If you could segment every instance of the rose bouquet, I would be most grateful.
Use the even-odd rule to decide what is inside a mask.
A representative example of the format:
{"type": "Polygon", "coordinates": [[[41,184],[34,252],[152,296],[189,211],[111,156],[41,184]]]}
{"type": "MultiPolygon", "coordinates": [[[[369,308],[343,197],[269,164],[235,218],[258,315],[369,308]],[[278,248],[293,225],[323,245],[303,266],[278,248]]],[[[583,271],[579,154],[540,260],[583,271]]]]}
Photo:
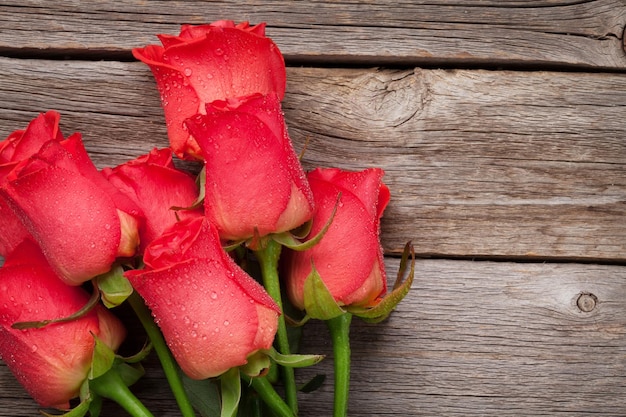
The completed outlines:
{"type": "Polygon", "coordinates": [[[353,315],[372,322],[382,321],[408,292],[413,278],[412,247],[407,243],[394,289],[388,292],[380,237],[380,219],[391,197],[379,167],[356,172],[327,167],[305,172],[288,134],[281,107],[286,87],[285,63],[277,46],[265,34],[265,26],[221,20],[205,26],[183,26],[179,35],[159,35],[162,44],[133,50],[134,56],[150,67],[161,95],[170,144],[113,168],[96,169],[77,133],[65,138],[59,129],[60,114],[52,110],[38,116],[25,129],[12,132],[0,145],[0,255],[5,259],[0,271],[0,354],[20,383],[41,406],[66,410],[66,416],[98,415],[104,398],[114,400],[134,416],[153,415],[129,388],[143,373],[141,362],[152,349],[156,352],[183,416],[273,415],[286,417],[298,415],[298,395],[293,368],[316,365],[323,357],[295,353],[292,330],[314,318],[328,323],[334,351],[335,416],[347,416],[350,366],[349,328],[353,315]],[[116,354],[127,333],[114,308],[127,302],[139,318],[149,340],[145,347],[129,358],[116,354]],[[198,167],[194,175],[177,167],[173,155],[198,167]]]}

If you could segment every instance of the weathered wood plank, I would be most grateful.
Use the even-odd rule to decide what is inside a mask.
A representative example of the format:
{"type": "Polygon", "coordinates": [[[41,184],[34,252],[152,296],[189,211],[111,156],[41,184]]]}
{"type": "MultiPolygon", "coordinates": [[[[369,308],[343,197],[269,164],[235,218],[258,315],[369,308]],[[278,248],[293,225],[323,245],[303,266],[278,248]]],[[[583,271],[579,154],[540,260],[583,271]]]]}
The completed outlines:
{"type": "MultiPolygon", "coordinates": [[[[383,241],[387,252],[398,252],[407,240],[413,239],[418,254],[439,256],[518,257],[624,260],[626,237],[626,141],[626,77],[616,74],[415,70],[367,70],[290,68],[284,106],[290,132],[299,150],[307,138],[311,139],[303,162],[307,168],[319,165],[358,169],[370,166],[383,166],[393,197],[383,222],[383,241]]],[[[61,111],[63,132],[83,131],[87,147],[99,167],[118,164],[156,147],[167,146],[162,113],[150,71],[140,63],[21,60],[0,58],[0,137],[24,126],[37,112],[53,108],[61,111]]]]}
{"type": "MultiPolygon", "coordinates": [[[[353,350],[351,416],[511,416],[530,415],[623,416],[626,412],[626,400],[623,395],[626,385],[626,268],[616,266],[528,263],[524,264],[433,260],[419,260],[417,264],[417,277],[411,292],[386,322],[368,326],[355,318],[351,337],[353,350]],[[581,294],[592,294],[596,304],[590,311],[584,312],[576,305],[581,294]]],[[[163,417],[177,416],[176,409],[157,365],[152,362],[148,366],[146,378],[134,391],[163,417]]],[[[327,360],[313,368],[298,371],[298,379],[302,381],[317,373],[326,373],[329,379],[319,392],[301,396],[301,417],[331,415],[331,361],[327,360]]],[[[37,408],[16,384],[4,366],[0,366],[0,384],[4,389],[0,399],[0,416],[35,415],[37,408]]],[[[307,352],[331,354],[325,327],[316,321],[305,326],[304,345],[307,352]]],[[[388,260],[387,264],[391,279],[397,269],[398,260],[388,260]]],[[[119,415],[116,407],[108,407],[102,417],[119,415]]]]}
{"type": "Polygon", "coordinates": [[[97,54],[128,51],[132,48],[156,42],[155,33],[176,33],[181,23],[199,24],[221,19],[269,23],[268,34],[274,38],[290,61],[307,62],[421,65],[455,64],[460,65],[556,65],[626,69],[626,56],[623,49],[623,30],[626,19],[626,5],[622,0],[558,1],[449,1],[332,1],[315,0],[306,2],[262,1],[152,1],[148,3],[138,0],[121,2],[99,1],[79,1],[50,2],[38,0],[3,1],[0,7],[0,52],[38,52],[97,54]]]}

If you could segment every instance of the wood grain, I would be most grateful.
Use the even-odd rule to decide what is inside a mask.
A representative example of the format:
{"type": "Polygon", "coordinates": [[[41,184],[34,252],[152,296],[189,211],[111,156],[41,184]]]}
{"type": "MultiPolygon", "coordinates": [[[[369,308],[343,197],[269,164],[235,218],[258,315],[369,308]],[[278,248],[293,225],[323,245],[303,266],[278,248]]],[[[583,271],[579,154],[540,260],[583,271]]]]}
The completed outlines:
{"type": "Polygon", "coordinates": [[[620,0],[573,1],[569,0],[519,1],[448,1],[331,1],[314,0],[305,2],[263,1],[140,1],[111,2],[106,0],[50,2],[38,0],[3,1],[0,7],[0,52],[15,54],[38,54],[100,56],[115,54],[130,58],[129,49],[156,42],[155,33],[177,33],[181,23],[201,24],[221,19],[269,23],[268,34],[273,37],[290,62],[374,65],[479,65],[492,67],[517,65],[617,69],[626,69],[626,55],[623,48],[623,32],[626,21],[626,4],[620,0]]]}
{"type": "MultiPolygon", "coordinates": [[[[406,70],[290,68],[284,108],[290,132],[298,150],[308,138],[309,142],[303,163],[307,169],[319,165],[355,169],[378,165],[386,170],[386,181],[392,190],[392,201],[383,220],[383,243],[388,253],[398,253],[407,240],[413,240],[417,252],[424,256],[519,257],[623,261],[625,257],[626,216],[626,78],[620,74],[492,71],[474,70],[406,70]]],[[[139,63],[29,60],[0,58],[0,136],[4,137],[13,130],[24,127],[37,111],[61,110],[63,132],[82,131],[88,150],[99,167],[120,164],[153,148],[168,146],[157,90],[148,68],[139,63]]]]}
{"type": "MultiPolygon", "coordinates": [[[[587,416],[624,416],[626,400],[622,394],[626,388],[626,308],[626,268],[599,265],[452,261],[448,260],[419,260],[416,267],[417,275],[411,292],[387,321],[376,325],[367,325],[355,318],[351,335],[353,352],[350,416],[545,416],[564,415],[587,416]],[[596,298],[595,307],[586,313],[576,305],[581,294],[592,294],[596,298]]],[[[179,416],[158,367],[151,357],[146,376],[133,391],[161,417],[179,416]]],[[[331,415],[332,368],[330,357],[319,365],[298,372],[298,381],[304,381],[318,373],[326,374],[328,379],[320,391],[300,397],[301,417],[331,415]]],[[[0,366],[0,385],[4,388],[0,400],[0,416],[36,416],[37,405],[24,398],[24,393],[4,366],[0,366]]],[[[318,321],[306,325],[303,342],[306,352],[331,354],[326,330],[318,321]]],[[[119,416],[119,409],[109,403],[102,417],[119,416]]],[[[394,275],[398,265],[397,260],[387,259],[389,278],[394,275]]]]}

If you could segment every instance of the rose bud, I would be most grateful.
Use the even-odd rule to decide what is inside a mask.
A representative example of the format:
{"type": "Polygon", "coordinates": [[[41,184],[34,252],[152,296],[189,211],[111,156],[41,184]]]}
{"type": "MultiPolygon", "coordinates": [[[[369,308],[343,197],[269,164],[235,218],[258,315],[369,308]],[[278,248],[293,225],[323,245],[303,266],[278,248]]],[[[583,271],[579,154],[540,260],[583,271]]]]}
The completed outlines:
{"type": "Polygon", "coordinates": [[[188,209],[176,210],[172,207],[186,208],[192,206],[198,198],[198,188],[193,177],[175,167],[172,160],[172,153],[170,149],[153,149],[151,152],[114,168],[105,168],[102,172],[108,181],[139,206],[145,215],[145,222],[139,230],[142,251],[153,240],[174,223],[187,217],[202,216],[202,209],[186,210],[188,209]]]}
{"type": "MultiPolygon", "coordinates": [[[[0,142],[0,184],[4,181],[9,172],[20,162],[27,159],[39,150],[44,143],[51,140],[60,142],[64,139],[59,128],[60,113],[49,110],[46,114],[41,114],[30,122],[26,129],[13,131],[4,141],[0,142]]],[[[10,252],[30,234],[4,200],[0,198],[0,236],[0,256],[5,256],[10,252]]]]}
{"type": "Polygon", "coordinates": [[[320,242],[308,250],[299,252],[286,251],[283,261],[288,294],[294,305],[301,309],[305,308],[305,282],[314,268],[332,296],[340,306],[350,306],[369,307],[374,305],[386,291],[386,277],[383,260],[383,253],[379,238],[379,230],[380,218],[390,198],[389,190],[382,182],[383,170],[373,168],[358,172],[348,172],[337,169],[318,169],[308,173],[308,179],[314,196],[316,206],[310,237],[315,235],[327,224],[336,208],[332,222],[320,242]]]}
{"type": "Polygon", "coordinates": [[[85,150],[80,135],[76,134],[61,142],[49,141],[33,156],[17,165],[7,176],[0,188],[0,195],[40,246],[53,269],[67,284],[77,285],[107,271],[118,256],[124,257],[133,255],[138,244],[138,226],[142,218],[140,209],[108,182],[94,166],[85,150]]]}
{"type": "Polygon", "coordinates": [[[286,86],[286,74],[284,60],[278,48],[273,41],[265,36],[265,24],[260,24],[252,27],[246,22],[235,25],[233,21],[220,21],[207,25],[194,26],[183,25],[179,36],[165,35],[158,35],[163,46],[150,45],[132,50],[135,58],[147,64],[152,71],[160,93],[172,149],[180,158],[197,159],[202,157],[195,139],[189,135],[183,122],[197,113],[204,113],[205,104],[217,100],[257,93],[267,94],[274,91],[282,100],[286,86]]]}
{"type": "Polygon", "coordinates": [[[313,208],[313,198],[303,170],[288,135],[278,97],[273,93],[266,96],[256,95],[214,102],[207,106],[207,114],[196,116],[186,122],[190,132],[197,138],[205,160],[206,177],[205,192],[205,214],[217,227],[222,239],[237,240],[283,232],[296,228],[310,219],[313,208]]]}
{"type": "Polygon", "coordinates": [[[260,349],[270,349],[277,327],[279,309],[261,285],[243,271],[222,248],[217,232],[205,217],[182,220],[152,242],[145,251],[145,270],[127,271],[125,275],[144,299],[161,329],[169,347],[185,374],[194,379],[204,379],[220,375],[231,368],[246,364],[249,357],[260,349]]]}
{"type": "Polygon", "coordinates": [[[34,242],[26,239],[15,251],[8,255],[0,271],[0,324],[0,355],[17,379],[41,406],[69,409],[69,400],[78,396],[81,385],[86,378],[90,369],[95,342],[94,335],[113,350],[117,349],[125,337],[125,331],[121,322],[100,304],[80,318],[71,321],[52,323],[40,328],[17,329],[11,326],[16,323],[57,319],[67,317],[78,311],[87,303],[89,296],[81,287],[69,286],[63,283],[52,270],[34,242]]]}

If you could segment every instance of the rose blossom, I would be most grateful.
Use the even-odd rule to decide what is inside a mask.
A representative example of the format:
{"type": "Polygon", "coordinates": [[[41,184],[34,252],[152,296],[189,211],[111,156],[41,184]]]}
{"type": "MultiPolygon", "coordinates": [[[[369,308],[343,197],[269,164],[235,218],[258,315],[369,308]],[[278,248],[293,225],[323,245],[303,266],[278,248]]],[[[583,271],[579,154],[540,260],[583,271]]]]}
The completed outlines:
{"type": "Polygon", "coordinates": [[[201,379],[217,376],[234,367],[246,364],[248,357],[259,349],[267,349],[271,347],[277,327],[279,309],[260,284],[245,273],[222,248],[217,232],[205,217],[181,220],[149,245],[144,254],[145,270],[128,271],[125,275],[150,308],[172,352],[182,369],[190,378],[201,379]]]}
{"type": "Polygon", "coordinates": [[[103,169],[102,173],[114,186],[138,205],[145,215],[145,223],[139,230],[142,250],[166,229],[179,220],[190,217],[203,215],[201,209],[189,210],[175,210],[171,207],[191,207],[198,198],[198,188],[193,177],[175,167],[172,160],[172,153],[170,149],[153,149],[150,153],[141,156],[116,167],[103,169]]]}
{"type": "Polygon", "coordinates": [[[183,121],[197,113],[204,113],[205,105],[213,101],[256,93],[266,94],[274,91],[281,100],[284,95],[286,84],[286,74],[284,61],[281,53],[273,41],[265,36],[265,23],[250,27],[247,22],[236,24],[232,21],[224,20],[201,26],[183,25],[178,36],[162,34],[158,36],[163,46],[151,45],[133,50],[133,56],[150,66],[156,80],[165,114],[171,147],[178,156],[184,158],[200,158],[200,153],[197,143],[184,126],[183,121]]]}
{"type": "Polygon", "coordinates": [[[215,101],[207,106],[206,115],[198,115],[186,122],[190,132],[197,138],[204,158],[206,171],[205,214],[217,227],[222,238],[234,240],[250,238],[256,234],[260,236],[287,231],[297,227],[309,220],[313,209],[313,199],[304,173],[287,132],[278,97],[272,93],[266,96],[257,94],[224,101],[215,101]]]}
{"type": "Polygon", "coordinates": [[[67,317],[79,310],[87,303],[89,296],[81,287],[65,285],[52,270],[34,242],[26,240],[7,256],[4,264],[0,269],[0,322],[0,355],[17,379],[41,406],[69,409],[69,400],[78,396],[80,388],[90,369],[96,336],[113,350],[117,349],[125,337],[125,331],[120,321],[101,305],[79,319],[60,323],[53,323],[41,328],[33,328],[22,330],[11,328],[15,322],[48,320],[67,317]]]}
{"type": "MultiPolygon", "coordinates": [[[[20,162],[27,159],[39,150],[44,143],[51,140],[59,142],[64,139],[59,128],[60,113],[54,111],[50,111],[40,114],[30,122],[26,129],[13,131],[5,140],[0,143],[0,184],[4,181],[9,172],[20,162]]],[[[0,236],[0,256],[5,256],[10,252],[30,234],[4,200],[0,198],[0,236]]]]}
{"type": "Polygon", "coordinates": [[[138,242],[138,226],[143,217],[139,208],[110,184],[93,165],[78,133],[60,142],[53,140],[48,141],[31,157],[18,163],[8,174],[0,187],[0,196],[17,216],[25,227],[41,247],[49,263],[61,278],[70,285],[77,285],[109,270],[116,257],[133,256],[138,242]]]}
{"type": "Polygon", "coordinates": [[[339,304],[366,307],[373,306],[386,290],[386,277],[384,268],[382,248],[379,241],[379,226],[380,218],[390,198],[389,190],[382,182],[383,173],[381,169],[373,168],[358,172],[348,172],[337,169],[317,169],[307,175],[315,199],[316,209],[313,218],[313,226],[309,236],[315,236],[329,220],[336,206],[336,213],[328,230],[319,243],[308,250],[300,252],[286,251],[284,258],[284,268],[288,294],[295,306],[304,308],[303,294],[304,284],[314,265],[322,280],[332,295],[339,304]],[[341,195],[338,204],[336,198],[341,195]]]}

